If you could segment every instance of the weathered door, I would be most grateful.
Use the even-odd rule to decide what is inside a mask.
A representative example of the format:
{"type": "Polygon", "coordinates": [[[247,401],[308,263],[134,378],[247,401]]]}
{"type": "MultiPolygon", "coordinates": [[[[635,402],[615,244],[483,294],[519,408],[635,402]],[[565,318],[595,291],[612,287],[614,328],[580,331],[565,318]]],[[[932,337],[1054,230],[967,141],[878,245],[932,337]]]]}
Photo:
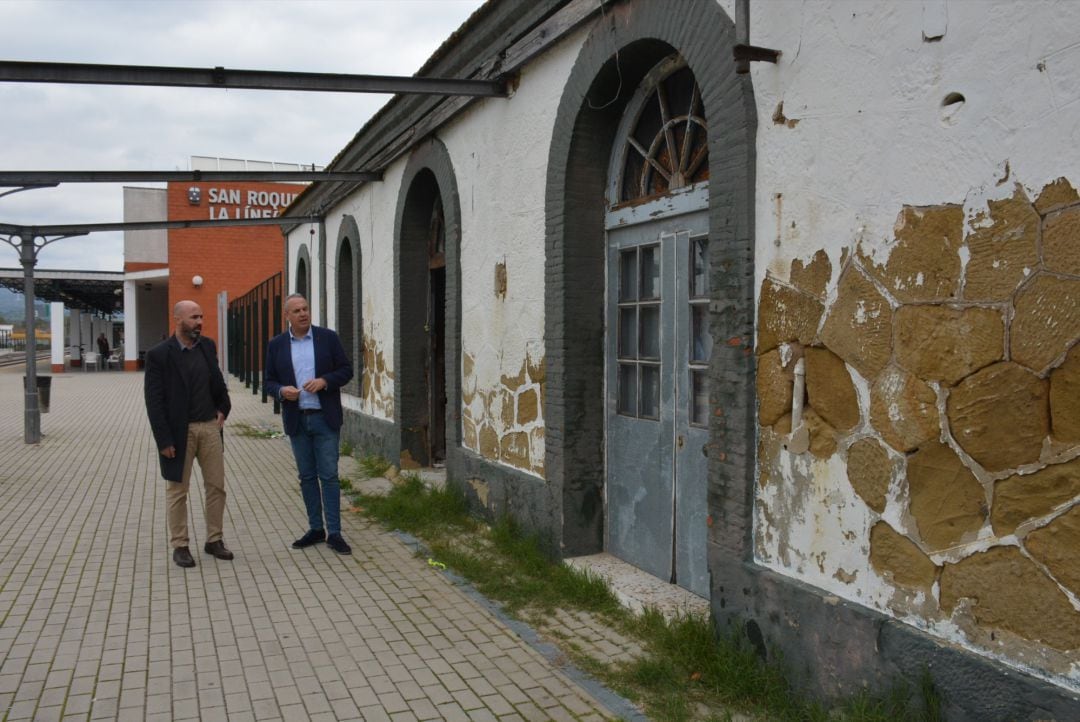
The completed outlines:
{"type": "Polygon", "coordinates": [[[611,230],[608,235],[606,374],[606,433],[607,551],[654,575],[707,597],[708,593],[706,505],[706,459],[708,390],[706,368],[711,347],[707,319],[707,214],[699,211],[611,230]]]}

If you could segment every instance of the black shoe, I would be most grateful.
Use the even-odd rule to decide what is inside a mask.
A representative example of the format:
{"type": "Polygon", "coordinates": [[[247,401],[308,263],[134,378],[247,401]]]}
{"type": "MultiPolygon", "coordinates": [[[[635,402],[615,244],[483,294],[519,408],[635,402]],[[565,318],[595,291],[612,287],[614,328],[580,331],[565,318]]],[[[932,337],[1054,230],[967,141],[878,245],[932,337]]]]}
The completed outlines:
{"type": "Polygon", "coordinates": [[[350,555],[352,551],[350,547],[340,534],[330,534],[326,539],[327,546],[337,553],[344,555],[350,555]]]}
{"type": "Polygon", "coordinates": [[[213,542],[209,542],[204,545],[204,551],[218,559],[223,560],[234,560],[234,554],[226,548],[222,540],[218,540],[213,542]]]}
{"type": "Polygon", "coordinates": [[[303,548],[326,541],[326,532],[322,529],[317,530],[310,530],[303,536],[292,543],[292,547],[298,549],[303,548]]]}
{"type": "Polygon", "coordinates": [[[191,554],[188,547],[176,547],[173,552],[173,560],[179,567],[186,568],[195,567],[196,563],[191,554]]]}

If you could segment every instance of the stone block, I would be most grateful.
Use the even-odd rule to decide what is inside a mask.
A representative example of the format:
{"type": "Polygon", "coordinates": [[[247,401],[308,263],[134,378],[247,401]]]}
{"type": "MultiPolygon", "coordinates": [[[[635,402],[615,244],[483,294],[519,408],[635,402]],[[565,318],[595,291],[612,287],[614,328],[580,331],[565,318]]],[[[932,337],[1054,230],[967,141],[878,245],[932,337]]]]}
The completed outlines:
{"type": "Polygon", "coordinates": [[[758,310],[758,326],[757,353],[762,354],[775,348],[781,343],[794,341],[808,346],[815,338],[824,307],[821,301],[791,287],[780,284],[767,277],[762,285],[758,310]]]}
{"type": "Polygon", "coordinates": [[[947,404],[947,413],[954,438],[968,454],[989,471],[999,471],[1018,467],[1039,460],[1044,438],[1049,434],[1049,402],[1048,383],[1017,364],[1000,362],[979,371],[964,380],[951,391],[947,404]]]}
{"type": "Polygon", "coordinates": [[[832,272],[832,265],[827,253],[823,250],[819,250],[807,264],[800,259],[796,259],[792,262],[790,276],[792,284],[801,290],[818,298],[824,298],[832,272]]]}
{"type": "Polygon", "coordinates": [[[1080,596],[1080,555],[1076,554],[1080,547],[1080,504],[1055,519],[1049,524],[1028,534],[1024,541],[1024,546],[1033,557],[1046,566],[1054,577],[1074,594],[1080,596]]]}
{"type": "Polygon", "coordinates": [[[1011,476],[996,483],[994,491],[991,512],[991,522],[995,534],[1000,537],[1013,533],[1019,525],[1030,520],[1045,517],[1061,505],[1080,495],[1080,458],[1069,462],[1048,466],[1031,474],[1011,476]]]}
{"type": "Polygon", "coordinates": [[[498,460],[500,448],[499,437],[490,424],[485,423],[480,427],[479,438],[479,448],[481,455],[490,460],[498,460]]]}
{"type": "Polygon", "coordinates": [[[871,509],[880,514],[885,510],[887,493],[892,477],[894,464],[885,447],[873,438],[863,438],[851,445],[848,450],[846,470],[849,481],[858,495],[871,509]]]}
{"type": "Polygon", "coordinates": [[[832,428],[845,433],[859,423],[860,413],[856,391],[847,368],[843,360],[826,348],[811,347],[804,350],[806,369],[806,389],[810,405],[832,428]]]}
{"type": "Polygon", "coordinates": [[[530,469],[530,451],[529,436],[527,432],[514,432],[503,435],[500,441],[501,453],[501,460],[510,465],[522,469],[530,469]]]}
{"type": "Polygon", "coordinates": [[[952,385],[974,372],[1002,359],[1004,354],[1004,322],[1000,311],[988,308],[939,306],[903,306],[896,311],[895,350],[897,361],[901,366],[922,379],[939,381],[952,385]]]}
{"type": "Polygon", "coordinates": [[[984,552],[974,554],[955,564],[945,564],[940,576],[940,596],[942,608],[947,612],[952,613],[963,599],[968,599],[970,612],[975,622],[983,628],[1007,630],[1023,638],[1066,651],[1080,648],[1080,615],[1061,589],[1015,547],[996,547],[984,552]]]}
{"type": "Polygon", "coordinates": [[[826,346],[854,368],[865,378],[873,380],[889,361],[891,354],[891,344],[893,311],[889,302],[857,267],[849,266],[840,278],[837,298],[830,309],[822,330],[822,338],[826,346]]]}
{"type": "Polygon", "coordinates": [[[889,366],[878,377],[871,389],[871,423],[887,443],[898,451],[909,452],[928,440],[938,439],[940,435],[940,425],[936,393],[930,386],[913,375],[895,366],[889,366]]]}
{"type": "Polygon", "coordinates": [[[1039,213],[1045,215],[1052,211],[1065,206],[1080,202],[1080,195],[1065,177],[1061,177],[1043,187],[1034,204],[1039,213]]]}
{"type": "Polygon", "coordinates": [[[898,586],[930,590],[937,576],[938,568],[924,552],[912,541],[896,531],[887,522],[879,521],[872,528],[870,534],[870,562],[877,573],[898,586]]]}
{"type": "Polygon", "coordinates": [[[475,451],[479,450],[477,437],[477,433],[475,425],[471,418],[467,418],[463,415],[462,421],[463,445],[467,448],[475,451]]]}
{"type": "Polygon", "coordinates": [[[817,458],[826,459],[835,454],[838,445],[836,431],[819,415],[811,408],[804,408],[803,420],[810,436],[810,453],[817,458]]]}
{"type": "Polygon", "coordinates": [[[1080,343],[1071,349],[1062,365],[1050,373],[1050,392],[1051,434],[1056,441],[1067,443],[1080,443],[1080,343]]]}
{"type": "Polygon", "coordinates": [[[517,400],[517,421],[518,425],[525,425],[535,421],[538,417],[538,395],[534,389],[527,389],[520,393],[517,400]]]}
{"type": "Polygon", "coordinates": [[[1008,299],[1032,270],[1038,267],[1037,240],[1041,218],[1018,185],[1012,198],[988,202],[989,212],[978,214],[971,225],[975,229],[966,237],[970,255],[965,274],[963,296],[968,301],[1003,301],[1008,299]]]}
{"type": "Polygon", "coordinates": [[[960,248],[963,242],[964,212],[960,205],[949,205],[924,208],[905,206],[898,217],[894,230],[895,240],[890,246],[888,259],[882,264],[877,264],[860,250],[860,258],[869,273],[880,281],[897,300],[907,303],[953,300],[958,296],[961,271],[960,248]]]}
{"type": "Polygon", "coordinates": [[[986,497],[982,486],[953,450],[949,446],[935,442],[922,447],[908,459],[907,477],[909,489],[910,510],[925,546],[933,552],[943,551],[975,538],[986,519],[986,497]]]}
{"type": "Polygon", "coordinates": [[[756,384],[758,400],[758,413],[759,423],[763,426],[772,426],[781,416],[791,412],[793,391],[793,376],[790,368],[782,366],[780,350],[775,349],[758,357],[756,384]]]}
{"type": "Polygon", "coordinates": [[[1040,374],[1080,338],[1080,279],[1061,278],[1041,273],[1017,295],[1015,302],[1015,314],[1010,326],[1010,349],[1012,359],[1040,374]]]}
{"type": "Polygon", "coordinates": [[[1080,276],[1080,204],[1048,217],[1044,222],[1043,231],[1043,258],[1046,269],[1055,272],[1080,276]]]}

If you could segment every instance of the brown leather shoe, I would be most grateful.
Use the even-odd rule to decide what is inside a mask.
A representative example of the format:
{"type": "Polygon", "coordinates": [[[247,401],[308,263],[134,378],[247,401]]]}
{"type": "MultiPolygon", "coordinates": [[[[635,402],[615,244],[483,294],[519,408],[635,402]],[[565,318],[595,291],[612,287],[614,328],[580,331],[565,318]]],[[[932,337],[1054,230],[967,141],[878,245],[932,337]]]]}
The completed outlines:
{"type": "Polygon", "coordinates": [[[173,550],[173,559],[174,563],[183,568],[188,568],[196,566],[196,563],[193,558],[188,547],[178,547],[173,550]]]}
{"type": "Polygon", "coordinates": [[[226,548],[222,540],[217,540],[217,541],[206,543],[204,547],[204,551],[218,559],[223,560],[234,560],[234,554],[226,548]]]}

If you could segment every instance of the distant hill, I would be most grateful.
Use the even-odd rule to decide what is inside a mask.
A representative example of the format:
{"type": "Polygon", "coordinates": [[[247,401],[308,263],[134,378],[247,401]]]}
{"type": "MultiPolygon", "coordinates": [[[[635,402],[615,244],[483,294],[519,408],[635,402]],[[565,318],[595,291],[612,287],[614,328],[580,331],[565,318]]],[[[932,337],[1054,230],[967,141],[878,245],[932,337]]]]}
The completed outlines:
{"type": "MultiPolygon", "coordinates": [[[[22,321],[25,313],[24,309],[25,299],[23,294],[15,292],[0,286],[0,317],[4,318],[6,323],[14,323],[22,321]]],[[[35,313],[40,318],[44,313],[46,304],[39,301],[35,305],[35,313]]]]}

